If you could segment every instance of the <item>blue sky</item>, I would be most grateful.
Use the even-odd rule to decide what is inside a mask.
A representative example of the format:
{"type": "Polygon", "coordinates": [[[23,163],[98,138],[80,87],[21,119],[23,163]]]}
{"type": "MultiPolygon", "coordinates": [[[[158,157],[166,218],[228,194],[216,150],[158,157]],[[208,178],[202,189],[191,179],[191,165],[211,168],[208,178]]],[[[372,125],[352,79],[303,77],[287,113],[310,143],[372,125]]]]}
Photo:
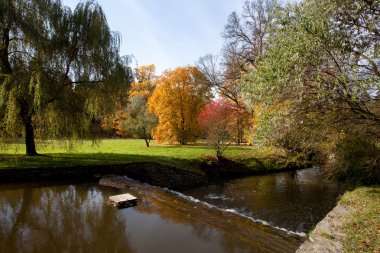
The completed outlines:
{"type": "MultiPolygon", "coordinates": [[[[139,65],[155,64],[158,72],[171,68],[172,69],[178,66],[193,65],[199,57],[210,53],[215,54],[219,53],[223,43],[221,35],[230,13],[235,10],[240,11],[245,0],[98,0],[106,15],[109,24],[112,30],[120,32],[122,36],[121,55],[134,55],[139,65]]],[[[80,1],[72,0],[63,0],[63,3],[73,8],[80,1]]]]}

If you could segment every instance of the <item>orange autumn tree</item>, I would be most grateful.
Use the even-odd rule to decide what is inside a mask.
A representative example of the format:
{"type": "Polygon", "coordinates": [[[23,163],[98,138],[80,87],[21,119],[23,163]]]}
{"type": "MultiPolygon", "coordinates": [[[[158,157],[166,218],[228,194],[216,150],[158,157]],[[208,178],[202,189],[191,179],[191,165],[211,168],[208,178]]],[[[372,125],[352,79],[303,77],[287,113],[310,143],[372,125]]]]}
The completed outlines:
{"type": "Polygon", "coordinates": [[[155,89],[156,83],[155,65],[153,64],[149,64],[151,65],[142,66],[138,67],[135,72],[135,77],[137,80],[136,82],[132,83],[129,94],[129,96],[135,96],[148,97],[152,94],[154,89],[155,89]]]}
{"type": "Polygon", "coordinates": [[[124,127],[124,123],[127,117],[127,113],[122,108],[120,105],[116,105],[116,111],[114,114],[110,115],[106,115],[102,120],[101,128],[108,136],[112,136],[125,137],[127,133],[124,127]]]}
{"type": "Polygon", "coordinates": [[[157,116],[159,120],[157,127],[153,130],[153,137],[158,142],[164,142],[184,144],[195,141],[200,132],[197,117],[201,109],[209,100],[211,96],[210,87],[206,78],[197,68],[189,66],[190,67],[179,67],[174,70],[165,72],[159,77],[156,88],[148,102],[148,109],[157,116]]]}

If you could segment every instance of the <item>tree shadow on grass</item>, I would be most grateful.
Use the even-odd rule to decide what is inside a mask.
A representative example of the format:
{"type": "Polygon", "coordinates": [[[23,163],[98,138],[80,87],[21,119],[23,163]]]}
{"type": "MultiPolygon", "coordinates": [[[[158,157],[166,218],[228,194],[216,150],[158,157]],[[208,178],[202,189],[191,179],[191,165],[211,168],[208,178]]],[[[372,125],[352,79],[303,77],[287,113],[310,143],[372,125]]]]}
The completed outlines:
{"type": "Polygon", "coordinates": [[[0,168],[25,168],[48,167],[59,167],[82,166],[86,166],[108,164],[119,164],[141,162],[152,162],[191,171],[198,170],[199,166],[201,163],[201,159],[188,159],[174,158],[169,156],[147,155],[126,154],[104,153],[52,153],[47,156],[28,156],[16,154],[12,155],[8,154],[0,154],[0,168]]]}

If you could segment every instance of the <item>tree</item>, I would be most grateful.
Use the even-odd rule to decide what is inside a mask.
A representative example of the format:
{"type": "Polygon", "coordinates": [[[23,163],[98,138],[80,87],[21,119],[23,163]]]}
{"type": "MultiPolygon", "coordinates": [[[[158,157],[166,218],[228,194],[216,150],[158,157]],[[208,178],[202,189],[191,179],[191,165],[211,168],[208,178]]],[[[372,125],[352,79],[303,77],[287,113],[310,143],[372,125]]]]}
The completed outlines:
{"type": "Polygon", "coordinates": [[[136,82],[132,83],[131,87],[129,92],[130,96],[142,96],[147,98],[151,96],[157,84],[157,77],[155,73],[156,68],[154,64],[149,64],[151,65],[142,66],[138,67],[135,71],[135,74],[136,82]]]}
{"type": "Polygon", "coordinates": [[[272,32],[271,27],[275,19],[275,13],[278,2],[275,0],[253,0],[251,1],[246,1],[243,6],[243,10],[240,16],[235,12],[230,15],[223,34],[226,42],[224,49],[226,65],[236,65],[232,68],[238,67],[245,72],[247,65],[255,67],[258,61],[263,54],[268,44],[268,38],[272,32]]]}
{"type": "Polygon", "coordinates": [[[2,129],[8,134],[17,135],[24,131],[27,155],[37,155],[34,141],[36,134],[40,137],[55,138],[80,138],[91,136],[91,125],[97,117],[113,109],[119,93],[129,87],[131,76],[131,72],[128,66],[128,59],[119,56],[119,37],[117,33],[111,32],[101,7],[94,1],[80,2],[74,11],[64,6],[57,0],[1,0],[0,9],[1,16],[0,27],[1,31],[0,50],[1,57],[0,62],[0,109],[2,129]]]}
{"type": "Polygon", "coordinates": [[[127,100],[116,104],[116,112],[110,115],[106,115],[103,119],[102,129],[104,130],[113,136],[117,136],[124,137],[128,135],[138,138],[143,138],[148,146],[151,139],[152,139],[151,132],[152,128],[154,128],[157,120],[154,115],[147,111],[147,101],[153,92],[156,85],[156,81],[155,68],[154,63],[150,65],[137,67],[134,72],[135,82],[132,83],[128,93],[124,96],[129,98],[127,100]]]}
{"type": "Polygon", "coordinates": [[[199,112],[205,103],[209,100],[210,94],[210,87],[207,80],[201,72],[196,67],[179,67],[174,70],[165,72],[159,77],[157,86],[148,102],[148,109],[157,116],[159,120],[158,125],[153,133],[153,138],[159,142],[167,141],[171,143],[176,142],[180,144],[185,144],[194,141],[199,133],[199,126],[197,121],[197,117],[199,112]]]}
{"type": "MultiPolygon", "coordinates": [[[[252,103],[262,103],[270,107],[280,104],[286,104],[287,109],[272,118],[271,130],[267,138],[274,139],[285,148],[311,154],[320,153],[323,162],[328,162],[331,158],[342,154],[338,152],[339,143],[351,136],[357,136],[370,142],[379,140],[380,132],[380,100],[379,47],[379,32],[380,26],[379,17],[380,3],[376,1],[346,1],[342,0],[326,1],[306,0],[298,4],[291,5],[277,12],[276,31],[268,40],[270,45],[257,65],[256,69],[252,69],[245,79],[245,89],[252,103]]],[[[352,148],[353,144],[344,147],[352,148]]]]}
{"type": "Polygon", "coordinates": [[[256,67],[257,63],[267,47],[267,40],[271,33],[271,26],[274,21],[274,15],[278,1],[272,0],[254,0],[252,1],[246,1],[243,6],[243,10],[241,15],[234,12],[230,15],[224,30],[223,35],[225,42],[223,50],[223,55],[220,60],[218,56],[212,55],[207,55],[199,59],[197,65],[200,70],[208,79],[213,88],[224,98],[228,99],[234,103],[236,122],[237,139],[236,140],[238,145],[243,142],[244,134],[249,126],[249,121],[252,116],[247,111],[244,91],[242,87],[241,77],[252,69],[256,67]]]}
{"type": "Polygon", "coordinates": [[[282,18],[278,20],[280,25],[276,33],[271,39],[271,45],[256,71],[252,71],[246,80],[246,87],[252,101],[271,103],[277,103],[281,101],[292,101],[291,116],[299,118],[293,122],[307,122],[306,117],[313,115],[325,118],[324,122],[327,123],[325,114],[330,116],[329,122],[333,124],[335,129],[341,129],[351,124],[350,128],[358,123],[370,132],[378,131],[379,117],[379,79],[378,66],[379,58],[375,52],[379,47],[378,37],[379,25],[377,12],[379,3],[368,4],[364,2],[356,3],[348,1],[318,1],[310,0],[283,10],[282,18]],[[364,16],[354,21],[355,16],[364,16]]]}
{"type": "Polygon", "coordinates": [[[252,0],[244,3],[241,15],[234,12],[230,15],[224,30],[223,35],[225,42],[223,50],[223,57],[219,61],[218,56],[207,55],[199,59],[198,64],[199,69],[203,72],[213,86],[219,93],[224,98],[231,100],[234,104],[236,120],[237,142],[238,145],[243,142],[244,135],[249,127],[249,121],[252,116],[247,111],[244,91],[242,87],[241,77],[252,69],[254,69],[268,46],[268,39],[272,32],[271,26],[273,25],[275,18],[274,14],[278,5],[277,0],[252,0]]]}
{"type": "Polygon", "coordinates": [[[124,127],[128,133],[132,133],[135,137],[144,139],[147,147],[149,147],[149,144],[152,139],[152,130],[156,127],[157,123],[157,118],[153,113],[149,112],[147,104],[148,100],[151,96],[157,84],[157,78],[155,74],[155,66],[152,64],[147,66],[141,66],[137,69],[135,74],[137,81],[132,84],[129,94],[129,98],[128,105],[126,109],[127,115],[126,120],[124,123],[124,127]]]}
{"type": "Polygon", "coordinates": [[[126,121],[124,126],[127,132],[133,134],[135,137],[144,139],[147,147],[149,147],[149,144],[152,139],[152,130],[156,127],[157,123],[157,118],[155,115],[148,111],[147,105],[147,101],[144,97],[140,96],[131,96],[126,110],[127,114],[126,121]]]}
{"type": "Polygon", "coordinates": [[[118,136],[119,137],[125,137],[127,134],[126,130],[124,126],[128,115],[125,109],[123,109],[120,105],[116,105],[116,112],[112,114],[104,116],[101,122],[101,128],[102,130],[107,136],[112,137],[118,136]]]}
{"type": "Polygon", "coordinates": [[[235,111],[232,104],[225,100],[216,100],[218,101],[213,101],[205,105],[199,114],[198,119],[200,125],[206,133],[209,145],[213,146],[216,152],[216,157],[218,158],[222,157],[223,153],[232,142],[237,139],[236,133],[235,114],[234,116],[235,111]]]}
{"type": "MultiPolygon", "coordinates": [[[[231,74],[232,68],[225,68],[225,66],[219,62],[218,56],[212,55],[207,55],[198,59],[198,67],[205,76],[209,81],[211,88],[216,90],[222,98],[230,100],[234,104],[233,108],[235,109],[236,136],[237,136],[236,141],[238,145],[243,142],[244,134],[245,131],[248,127],[248,123],[250,116],[248,112],[244,103],[243,95],[244,95],[241,89],[240,81],[241,73],[237,74],[232,78],[231,74]]],[[[236,68],[233,70],[237,70],[236,68]]]]}

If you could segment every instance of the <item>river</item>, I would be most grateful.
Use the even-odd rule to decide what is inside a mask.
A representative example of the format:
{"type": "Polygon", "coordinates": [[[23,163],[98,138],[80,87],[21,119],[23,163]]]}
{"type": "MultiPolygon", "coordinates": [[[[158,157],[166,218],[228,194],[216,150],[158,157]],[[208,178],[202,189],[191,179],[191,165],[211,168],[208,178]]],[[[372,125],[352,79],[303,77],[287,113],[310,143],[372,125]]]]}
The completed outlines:
{"type": "Polygon", "coordinates": [[[125,190],[102,186],[96,183],[46,184],[41,183],[27,184],[0,184],[0,252],[146,252],[166,253],[175,252],[294,252],[305,238],[305,234],[335,205],[338,196],[343,190],[334,184],[324,182],[318,168],[298,171],[250,177],[221,182],[179,193],[143,185],[137,189],[125,190]],[[139,197],[139,203],[135,208],[119,209],[104,204],[107,196],[129,192],[139,197]]]}

